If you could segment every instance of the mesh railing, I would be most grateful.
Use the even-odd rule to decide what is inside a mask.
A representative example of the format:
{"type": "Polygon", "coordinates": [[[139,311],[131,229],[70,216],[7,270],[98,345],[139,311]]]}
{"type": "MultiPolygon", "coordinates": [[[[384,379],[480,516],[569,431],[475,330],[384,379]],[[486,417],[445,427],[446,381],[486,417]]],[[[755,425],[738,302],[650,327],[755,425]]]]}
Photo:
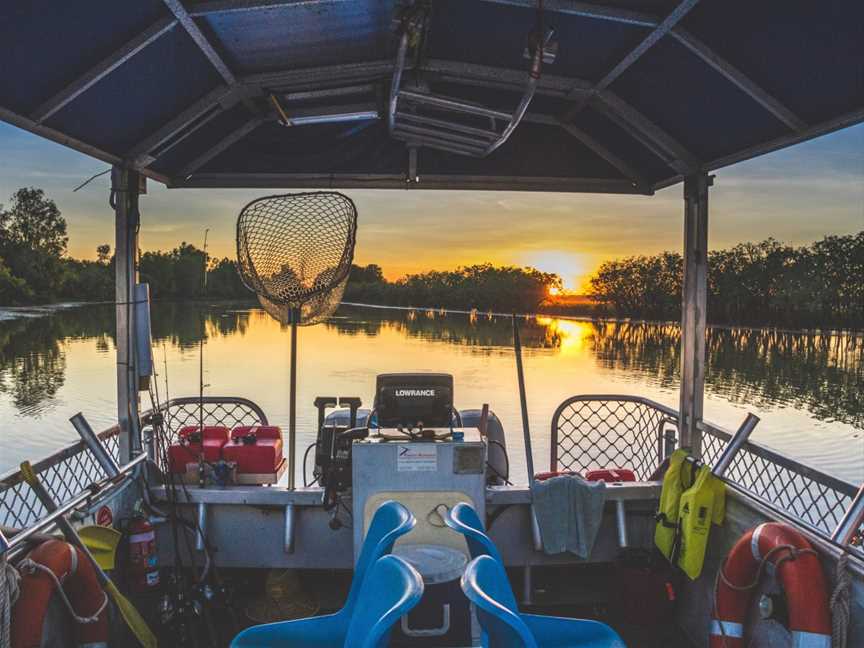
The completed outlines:
{"type": "Polygon", "coordinates": [[[676,425],[677,417],[674,411],[647,399],[623,396],[575,396],[561,403],[553,416],[550,471],[563,470],[583,473],[588,470],[617,467],[633,469],[639,480],[647,480],[660,464],[664,456],[664,433],[667,427],[676,425]]]}
{"type": "MultiPolygon", "coordinates": [[[[552,417],[551,470],[570,470],[581,472],[595,468],[631,467],[639,479],[648,479],[665,457],[665,430],[674,428],[677,423],[677,412],[658,403],[638,397],[607,395],[601,396],[575,396],[563,402],[552,417]]],[[[859,489],[854,485],[807,466],[757,444],[746,442],[736,455],[724,476],[729,483],[777,511],[793,518],[829,537],[840,522],[859,489]]],[[[733,434],[712,425],[703,424],[702,453],[705,464],[714,465],[733,434]]]]}
{"type": "MultiPolygon", "coordinates": [[[[81,440],[32,465],[34,470],[54,501],[61,504],[71,499],[85,490],[94,482],[104,479],[107,475],[81,440]]],[[[46,515],[47,511],[24,481],[20,471],[13,471],[0,479],[0,525],[22,529],[27,527],[46,515]]],[[[117,428],[114,427],[98,435],[116,459],[119,455],[117,428]]]]}
{"type": "MultiPolygon", "coordinates": [[[[83,492],[95,482],[108,476],[81,440],[32,465],[35,471],[55,502],[63,504],[83,492]]],[[[24,481],[20,471],[14,471],[0,478],[0,525],[20,529],[27,528],[48,513],[24,481]]],[[[261,408],[251,401],[239,398],[210,396],[203,399],[203,416],[205,425],[223,425],[230,427],[241,425],[267,425],[267,419],[261,408]]],[[[200,398],[177,398],[162,406],[165,420],[164,430],[169,443],[175,439],[179,430],[186,425],[198,425],[202,411],[202,404],[200,398]]],[[[98,435],[115,459],[119,459],[119,447],[118,428],[114,426],[98,435]]]]}
{"type": "MultiPolygon", "coordinates": [[[[834,531],[857,493],[857,486],[816,470],[764,447],[748,442],[738,452],[724,475],[725,479],[775,508],[812,527],[829,535],[834,531]]],[[[713,464],[733,435],[712,425],[703,424],[702,451],[704,463],[713,464]]]]}

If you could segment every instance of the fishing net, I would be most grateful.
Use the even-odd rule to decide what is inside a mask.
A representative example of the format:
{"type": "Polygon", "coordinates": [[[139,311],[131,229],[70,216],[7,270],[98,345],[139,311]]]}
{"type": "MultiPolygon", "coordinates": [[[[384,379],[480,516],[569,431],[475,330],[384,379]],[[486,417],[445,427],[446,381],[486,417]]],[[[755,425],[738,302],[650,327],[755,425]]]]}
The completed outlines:
{"type": "Polygon", "coordinates": [[[249,203],[240,213],[237,223],[237,249],[238,269],[245,285],[256,293],[263,308],[278,321],[288,325],[297,316],[296,324],[309,325],[321,321],[333,312],[342,298],[352,262],[356,236],[357,214],[355,204],[346,196],[337,192],[313,192],[264,197],[249,203]]]}

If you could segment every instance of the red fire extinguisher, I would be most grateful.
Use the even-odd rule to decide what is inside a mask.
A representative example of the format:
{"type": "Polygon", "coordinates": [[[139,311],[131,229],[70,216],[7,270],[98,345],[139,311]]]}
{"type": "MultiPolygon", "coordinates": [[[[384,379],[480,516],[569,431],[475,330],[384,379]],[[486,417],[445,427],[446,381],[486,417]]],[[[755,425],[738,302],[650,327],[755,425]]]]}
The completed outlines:
{"type": "Polygon", "coordinates": [[[140,516],[132,518],[128,525],[129,547],[129,584],[134,591],[141,592],[153,591],[160,585],[160,578],[157,558],[155,530],[146,517],[140,516]]]}

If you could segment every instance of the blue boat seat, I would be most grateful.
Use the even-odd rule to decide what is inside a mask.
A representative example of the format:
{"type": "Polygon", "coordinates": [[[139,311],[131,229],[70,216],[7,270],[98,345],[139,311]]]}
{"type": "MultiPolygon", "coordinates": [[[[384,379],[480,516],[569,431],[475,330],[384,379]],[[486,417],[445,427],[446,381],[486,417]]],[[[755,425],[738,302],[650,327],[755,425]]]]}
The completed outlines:
{"type": "Polygon", "coordinates": [[[485,534],[485,528],[476,511],[472,506],[464,502],[460,502],[451,508],[443,518],[448,527],[462,534],[465,538],[472,559],[484,555],[490,556],[498,562],[504,564],[494,542],[485,534]]]}
{"type": "Polygon", "coordinates": [[[467,567],[460,584],[467,597],[475,605],[482,632],[483,647],[499,648],[627,648],[622,639],[609,626],[596,621],[519,613],[503,564],[490,556],[484,555],[473,559],[467,567]]]}
{"type": "Polygon", "coordinates": [[[344,607],[336,613],[301,620],[278,622],[251,627],[238,634],[232,642],[232,648],[263,648],[267,646],[299,646],[342,647],[356,611],[367,572],[383,556],[390,553],[396,540],[413,529],[417,520],[406,507],[396,501],[388,500],[379,506],[372,518],[355,567],[351,586],[344,607]],[[324,642],[298,643],[288,637],[306,636],[297,634],[297,624],[304,624],[304,633],[309,632],[309,638],[319,636],[333,638],[324,642]],[[286,640],[281,639],[280,631],[285,631],[286,640]]]}
{"type": "Polygon", "coordinates": [[[392,555],[387,555],[380,558],[367,570],[355,608],[346,628],[343,624],[334,623],[331,615],[255,626],[244,631],[233,640],[232,647],[261,648],[386,648],[392,628],[396,621],[416,606],[422,596],[423,584],[420,574],[404,560],[392,555]]]}

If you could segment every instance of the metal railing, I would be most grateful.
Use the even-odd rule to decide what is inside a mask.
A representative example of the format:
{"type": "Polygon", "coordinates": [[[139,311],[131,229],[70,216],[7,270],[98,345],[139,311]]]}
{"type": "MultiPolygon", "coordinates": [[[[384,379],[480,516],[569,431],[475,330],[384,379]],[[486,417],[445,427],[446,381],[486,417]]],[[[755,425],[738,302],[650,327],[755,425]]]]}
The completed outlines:
{"type": "MultiPolygon", "coordinates": [[[[736,455],[726,473],[726,480],[751,495],[812,528],[830,536],[838,526],[859,490],[855,485],[810,467],[777,452],[751,442],[746,442],[736,455]]],[[[730,432],[716,426],[702,422],[699,426],[703,433],[702,442],[703,461],[710,464],[716,459],[731,436],[730,432]]]]}
{"type": "MultiPolygon", "coordinates": [[[[65,503],[85,491],[92,484],[109,477],[96,459],[88,450],[83,441],[80,440],[67,446],[50,456],[34,463],[33,468],[54,501],[65,503]]],[[[0,478],[0,526],[23,529],[27,528],[49,513],[25,482],[20,470],[14,470],[0,478]]],[[[118,427],[114,426],[98,435],[99,439],[106,445],[115,460],[119,458],[118,437],[118,427]]]]}
{"type": "MultiPolygon", "coordinates": [[[[633,469],[638,479],[648,479],[675,446],[674,428],[678,420],[678,413],[670,408],[641,397],[614,395],[580,395],[567,399],[557,409],[552,419],[550,469],[582,472],[595,468],[628,467],[633,469]]],[[[724,475],[724,480],[734,488],[757,500],[772,510],[803,524],[827,539],[837,541],[839,528],[844,526],[844,544],[861,540],[864,529],[859,515],[851,506],[864,509],[864,496],[858,496],[859,487],[747,440],[734,456],[724,475]],[[857,523],[857,530],[849,531],[857,523]]],[[[718,426],[702,423],[698,426],[702,432],[702,459],[708,465],[714,464],[733,435],[718,426]]]]}
{"type": "Polygon", "coordinates": [[[677,412],[653,401],[639,397],[618,395],[578,395],[565,400],[556,410],[552,418],[550,471],[560,470],[580,472],[611,467],[627,467],[632,469],[639,480],[648,480],[666,456],[667,430],[677,426],[677,412]]]}
{"type": "MultiPolygon", "coordinates": [[[[267,425],[267,417],[258,405],[246,399],[231,397],[205,396],[203,401],[197,397],[172,399],[161,406],[164,422],[165,441],[170,444],[177,436],[179,430],[188,425],[198,425],[203,413],[204,425],[223,425],[230,428],[239,425],[267,425]]],[[[32,466],[54,501],[60,504],[69,502],[109,476],[83,441],[78,440],[32,466]]],[[[20,470],[14,470],[0,478],[0,526],[22,529],[27,529],[46,516],[48,512],[25,482],[20,470]]],[[[118,427],[114,426],[96,435],[106,447],[114,461],[119,461],[118,427]]],[[[150,415],[149,411],[142,414],[142,419],[150,415]]]]}

